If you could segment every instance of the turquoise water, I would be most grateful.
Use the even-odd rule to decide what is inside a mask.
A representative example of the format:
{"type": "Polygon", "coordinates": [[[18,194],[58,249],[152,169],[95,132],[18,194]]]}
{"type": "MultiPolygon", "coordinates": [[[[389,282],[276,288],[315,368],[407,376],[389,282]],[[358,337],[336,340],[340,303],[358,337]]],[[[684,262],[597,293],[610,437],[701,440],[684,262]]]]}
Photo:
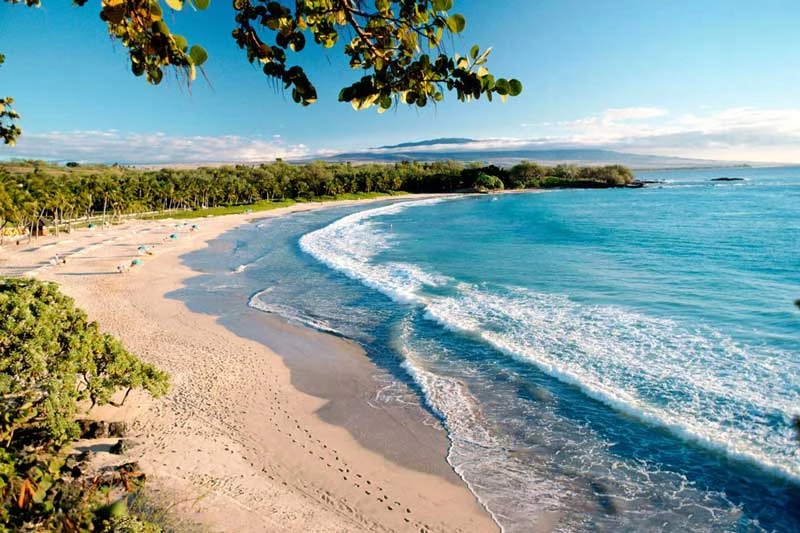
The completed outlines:
{"type": "MultiPolygon", "coordinates": [[[[665,180],[662,185],[640,190],[561,191],[419,201],[300,214],[254,224],[227,234],[209,250],[189,257],[187,262],[206,271],[180,296],[198,306],[245,305],[353,338],[397,381],[409,383],[424,403],[442,420],[452,440],[448,460],[505,531],[529,531],[534,517],[549,512],[564,531],[800,531],[800,445],[790,419],[800,413],[800,313],[792,306],[800,291],[800,168],[640,173],[639,178],[665,180]],[[738,182],[709,182],[719,175],[745,178],[738,182]]],[[[391,384],[382,391],[384,401],[393,401],[391,384]]]]}

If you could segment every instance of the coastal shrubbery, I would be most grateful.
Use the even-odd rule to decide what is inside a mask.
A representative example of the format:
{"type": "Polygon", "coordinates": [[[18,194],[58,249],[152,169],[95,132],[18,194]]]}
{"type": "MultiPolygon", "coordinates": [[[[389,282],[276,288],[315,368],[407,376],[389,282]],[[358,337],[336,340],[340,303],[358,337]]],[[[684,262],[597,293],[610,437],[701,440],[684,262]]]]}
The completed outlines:
{"type": "Polygon", "coordinates": [[[104,333],[53,284],[29,279],[0,279],[0,504],[0,532],[23,531],[111,531],[114,521],[127,516],[124,494],[138,486],[143,479],[135,464],[129,464],[86,478],[80,456],[69,453],[69,444],[81,434],[77,418],[83,407],[110,403],[114,392],[141,388],[158,397],[168,389],[168,375],[130,355],[116,338],[104,333]]]}
{"type": "Polygon", "coordinates": [[[481,172],[476,180],[475,184],[475,188],[479,190],[504,190],[504,185],[501,179],[496,176],[494,176],[481,172]]]}
{"type": "Polygon", "coordinates": [[[344,163],[314,162],[302,165],[292,165],[280,161],[256,166],[237,165],[214,168],[142,170],[113,166],[71,165],[67,167],[50,165],[37,161],[0,164],[0,240],[6,234],[39,234],[46,226],[57,232],[70,229],[75,222],[96,223],[91,217],[102,218],[101,223],[130,214],[188,211],[252,204],[256,202],[299,201],[398,191],[422,193],[551,187],[612,187],[623,186],[633,181],[633,173],[623,166],[579,167],[572,165],[545,166],[534,163],[521,163],[509,169],[448,161],[355,165],[344,163]]]}

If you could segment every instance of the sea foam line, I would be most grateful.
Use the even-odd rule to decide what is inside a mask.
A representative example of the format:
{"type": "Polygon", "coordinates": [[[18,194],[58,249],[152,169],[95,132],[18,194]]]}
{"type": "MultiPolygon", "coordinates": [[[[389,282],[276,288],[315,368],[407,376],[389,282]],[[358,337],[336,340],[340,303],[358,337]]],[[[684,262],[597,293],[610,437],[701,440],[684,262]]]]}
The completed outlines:
{"type": "MultiPolygon", "coordinates": [[[[300,238],[300,248],[330,267],[400,302],[425,306],[428,316],[447,328],[472,334],[512,357],[535,365],[557,379],[578,387],[589,396],[649,424],[667,428],[679,437],[758,465],[766,470],[796,482],[800,481],[799,452],[795,449],[790,426],[776,437],[769,433],[775,429],[753,423],[759,417],[773,418],[778,411],[788,415],[800,398],[797,390],[783,380],[788,373],[776,373],[774,365],[760,356],[752,357],[747,350],[720,335],[715,339],[682,338],[693,334],[679,329],[675,323],[631,314],[611,307],[604,311],[614,327],[634,336],[629,338],[609,330],[606,324],[588,321],[594,328],[590,337],[596,346],[587,345],[582,339],[584,322],[595,309],[584,309],[563,297],[549,302],[547,309],[531,309],[531,301],[525,302],[482,293],[478,288],[461,285],[458,298],[431,297],[422,294],[424,287],[451,284],[453,280],[405,263],[377,264],[369,260],[389,247],[390,237],[371,220],[412,207],[437,204],[440,200],[424,200],[358,212],[300,238]],[[684,376],[685,365],[692,365],[672,343],[691,348],[693,355],[705,356],[705,347],[715,343],[726,344],[721,357],[733,358],[746,365],[762,385],[764,379],[778,380],[779,388],[772,387],[773,396],[721,372],[707,380],[703,368],[695,367],[695,375],[684,376]],[[720,397],[723,411],[710,413],[719,420],[703,418],[704,403],[682,404],[682,408],[693,407],[695,412],[670,412],[668,403],[681,398],[667,398],[667,405],[660,406],[652,404],[659,394],[677,392],[707,398],[720,397]],[[556,331],[556,335],[549,338],[510,337],[486,325],[499,318],[501,324],[536,332],[556,331]],[[726,426],[721,422],[742,415],[734,411],[741,408],[755,408],[750,426],[736,427],[726,426]],[[547,351],[571,351],[585,356],[583,360],[563,361],[547,351]],[[640,379],[642,387],[656,387],[656,397],[643,397],[633,382],[626,379],[640,379]],[[648,366],[648,348],[657,351],[662,360],[648,366]],[[631,377],[624,372],[619,360],[640,373],[631,377]],[[591,364],[598,351],[603,355],[602,364],[592,370],[591,364]],[[669,386],[681,385],[680,379],[691,384],[689,388],[670,390],[669,386]],[[739,398],[725,396],[737,393],[743,386],[747,393],[739,398]],[[631,328],[631,321],[638,322],[646,334],[631,328]],[[666,326],[671,332],[666,336],[658,329],[666,326]],[[626,349],[626,343],[634,343],[635,351],[626,349]],[[732,400],[735,405],[723,407],[726,400],[732,400]],[[756,441],[749,438],[748,432],[756,434],[756,441]],[[607,380],[616,373],[619,381],[607,380]],[[541,321],[543,311],[550,319],[541,321]],[[485,315],[487,308],[496,316],[485,315]]],[[[704,362],[720,364],[719,356],[704,362]]]]}

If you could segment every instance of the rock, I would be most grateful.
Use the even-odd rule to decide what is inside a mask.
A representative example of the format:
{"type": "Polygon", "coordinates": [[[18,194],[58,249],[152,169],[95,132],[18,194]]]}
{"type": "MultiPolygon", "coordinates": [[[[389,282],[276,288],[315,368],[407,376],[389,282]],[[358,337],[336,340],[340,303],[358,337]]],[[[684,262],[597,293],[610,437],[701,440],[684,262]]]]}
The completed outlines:
{"type": "Polygon", "coordinates": [[[83,464],[79,458],[79,456],[74,454],[67,457],[63,466],[61,470],[64,473],[68,473],[74,478],[79,478],[84,473],[79,465],[83,464]]]}
{"type": "Polygon", "coordinates": [[[93,439],[108,437],[108,425],[103,421],[95,421],[87,419],[83,419],[78,422],[79,424],[82,439],[93,439]]]}
{"type": "Polygon", "coordinates": [[[77,461],[80,463],[86,462],[90,462],[94,457],[95,453],[90,450],[87,450],[77,455],[77,461]]]}
{"type": "Polygon", "coordinates": [[[127,424],[124,422],[112,422],[108,424],[108,437],[122,437],[126,436],[127,430],[127,424]]]}
{"type": "Polygon", "coordinates": [[[717,178],[713,178],[709,181],[725,182],[736,181],[744,181],[744,178],[739,178],[723,177],[719,177],[717,178]]]}
{"type": "Polygon", "coordinates": [[[121,455],[127,451],[129,447],[129,443],[124,439],[119,439],[116,444],[115,444],[109,449],[109,453],[117,455],[121,455]]]}

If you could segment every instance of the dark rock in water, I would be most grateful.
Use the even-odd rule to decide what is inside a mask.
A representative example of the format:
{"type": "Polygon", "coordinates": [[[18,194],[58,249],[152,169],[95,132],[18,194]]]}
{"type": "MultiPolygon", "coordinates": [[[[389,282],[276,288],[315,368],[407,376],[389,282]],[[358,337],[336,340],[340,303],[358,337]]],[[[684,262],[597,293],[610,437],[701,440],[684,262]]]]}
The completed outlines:
{"type": "Polygon", "coordinates": [[[124,437],[127,432],[127,426],[125,422],[112,422],[108,424],[108,437],[124,437]]]}
{"type": "Polygon", "coordinates": [[[523,384],[518,389],[518,394],[523,397],[530,400],[544,402],[553,402],[553,396],[546,388],[534,386],[527,384],[523,384]]]}
{"type": "Polygon", "coordinates": [[[709,181],[727,182],[734,181],[744,181],[744,178],[739,178],[723,177],[719,177],[717,178],[713,178],[709,181]]]}
{"type": "Polygon", "coordinates": [[[607,487],[603,484],[597,481],[591,481],[590,484],[591,488],[595,495],[597,504],[604,513],[608,515],[617,515],[619,511],[607,487]]]}
{"type": "Polygon", "coordinates": [[[85,419],[79,421],[79,425],[82,439],[92,439],[103,438],[108,435],[108,425],[103,421],[96,421],[85,419]]]}

